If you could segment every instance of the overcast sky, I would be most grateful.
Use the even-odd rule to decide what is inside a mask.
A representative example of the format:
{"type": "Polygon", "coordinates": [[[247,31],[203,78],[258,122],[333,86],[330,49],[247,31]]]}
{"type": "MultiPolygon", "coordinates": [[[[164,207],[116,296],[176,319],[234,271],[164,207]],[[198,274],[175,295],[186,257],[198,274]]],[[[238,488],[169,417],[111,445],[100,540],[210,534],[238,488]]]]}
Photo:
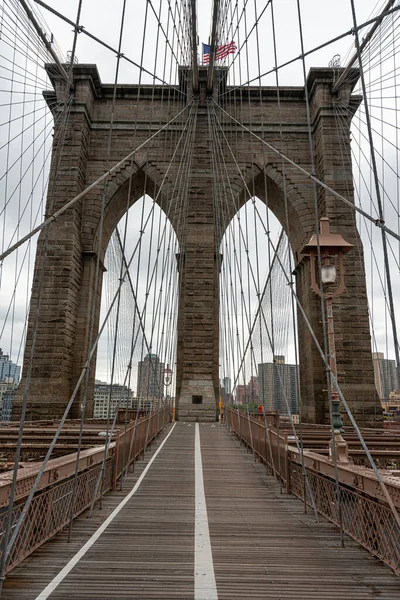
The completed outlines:
{"type": "MultiPolygon", "coordinates": [[[[306,52],[352,28],[350,0],[302,0],[301,9],[306,52]]],[[[122,0],[83,0],[80,23],[89,31],[112,46],[117,48],[118,42],[122,0]]],[[[298,29],[297,0],[275,0],[274,5],[279,64],[300,55],[300,43],[298,29]]],[[[123,41],[122,50],[128,57],[140,63],[142,35],[145,15],[146,1],[127,2],[125,35],[123,41]]],[[[114,78],[115,58],[106,50],[85,36],[80,35],[76,52],[79,62],[97,63],[103,81],[112,82],[114,78]]],[[[273,66],[272,41],[270,13],[268,9],[260,19],[261,72],[273,66]]],[[[307,66],[326,66],[335,53],[345,57],[353,45],[353,37],[348,37],[312,55],[307,60],[307,66]]],[[[71,27],[49,13],[42,8],[43,14],[61,48],[65,52],[72,47],[71,27]]],[[[199,53],[203,42],[207,42],[210,34],[211,22],[212,0],[201,0],[197,5],[198,15],[199,53]]],[[[156,22],[155,16],[149,8],[147,20],[148,29],[146,33],[144,66],[153,72],[154,45],[156,22]]],[[[384,2],[373,0],[358,0],[356,2],[358,23],[364,22],[384,2]]],[[[300,62],[281,71],[283,85],[301,85],[303,80],[300,62]]],[[[48,4],[75,22],[78,1],[53,0],[48,4]]],[[[266,1],[257,0],[257,2],[247,2],[247,32],[251,29],[254,22],[254,3],[260,16],[266,1]]],[[[137,81],[137,70],[126,65],[121,71],[120,82],[137,81]]],[[[250,67],[256,75],[256,58],[253,52],[250,61],[250,67]]],[[[165,8],[162,8],[162,22],[166,25],[165,8]]],[[[154,0],[153,4],[157,12],[159,4],[158,0],[154,0]]],[[[242,43],[245,38],[242,34],[240,39],[234,41],[242,43]]],[[[249,40],[252,47],[254,34],[249,40]]],[[[240,13],[243,2],[239,2],[240,13]]]]}
{"type": "MultiPolygon", "coordinates": [[[[1,344],[6,352],[10,348],[11,330],[13,331],[12,354],[21,363],[21,341],[29,287],[27,261],[21,268],[23,253],[30,251],[33,258],[34,242],[32,248],[22,247],[17,261],[10,259],[4,263],[1,314],[3,320],[10,306],[4,329],[1,344]],[[15,305],[10,305],[11,287],[7,282],[13,282],[20,269],[21,273],[15,305]]],[[[353,27],[349,0],[302,0],[301,5],[303,31],[306,52],[353,27]]],[[[162,77],[163,71],[163,51],[155,59],[155,49],[157,22],[149,4],[148,6],[146,33],[143,37],[146,1],[127,1],[122,53],[139,63],[144,39],[144,67],[162,77]]],[[[118,44],[122,0],[83,0],[80,25],[115,48],[118,44]]],[[[393,358],[393,350],[378,272],[382,272],[382,258],[379,243],[379,232],[372,231],[378,268],[370,251],[366,246],[366,257],[370,296],[374,311],[375,333],[379,350],[393,358]]],[[[278,65],[300,55],[300,46],[296,0],[281,0],[274,3],[277,40],[278,65]]],[[[261,74],[270,70],[274,67],[270,10],[266,10],[260,20],[259,29],[260,60],[258,65],[256,39],[254,34],[248,39],[249,61],[242,59],[240,67],[241,81],[254,78],[260,69],[261,74]]],[[[76,55],[79,63],[97,63],[102,82],[114,82],[116,61],[115,55],[81,33],[78,37],[76,55]]],[[[340,54],[343,64],[347,56],[354,51],[354,37],[349,36],[306,58],[307,69],[313,66],[327,66],[334,55],[340,54]]],[[[64,56],[72,47],[73,33],[69,25],[45,10],[40,9],[64,56]]],[[[199,55],[201,55],[201,42],[207,42],[210,32],[212,0],[198,2],[199,55]]],[[[247,22],[242,21],[234,39],[239,45],[243,42],[246,31],[250,31],[255,19],[255,7],[259,16],[267,3],[258,1],[248,3],[247,22]]],[[[280,70],[279,76],[281,85],[303,85],[302,63],[298,62],[280,70]]],[[[366,20],[384,3],[373,0],[358,0],[356,4],[358,23],[366,20]]],[[[36,162],[43,165],[50,144],[51,122],[47,120],[43,113],[40,128],[43,146],[36,162]]],[[[49,0],[50,5],[75,22],[78,1],[49,0]]],[[[97,374],[98,378],[107,379],[110,368],[106,341],[100,345],[97,374]]],[[[140,74],[137,68],[122,60],[119,79],[119,83],[136,83],[140,74]]],[[[17,209],[12,205],[5,217],[6,247],[11,240],[17,209]]],[[[40,197],[46,194],[44,181],[33,205],[38,212],[37,221],[41,220],[43,213],[40,197]]],[[[398,178],[392,173],[385,173],[390,196],[394,198],[398,178]]],[[[395,301],[399,310],[399,271],[393,258],[395,301]]],[[[131,208],[130,222],[136,232],[140,206],[131,208]]],[[[166,29],[168,3],[162,2],[161,21],[166,29]]],[[[389,147],[384,150],[386,156],[391,152],[391,164],[395,165],[398,159],[397,151],[389,147]]],[[[11,177],[6,186],[3,181],[0,189],[3,195],[8,196],[13,182],[11,177]]],[[[231,82],[239,83],[239,61],[236,60],[231,82]]],[[[16,193],[23,197],[29,194],[29,186],[27,180],[16,193]]],[[[275,75],[271,74],[262,80],[263,85],[275,85],[275,75]]],[[[369,244],[366,227],[361,223],[360,228],[365,243],[369,244]]],[[[399,220],[394,209],[392,227],[397,230],[399,220]]],[[[152,83],[152,76],[144,75],[141,83],[152,83]]],[[[398,242],[393,244],[393,253],[399,257],[398,242]]],[[[13,151],[17,158],[20,147],[16,141],[13,151]]],[[[30,139],[28,130],[23,143],[27,146],[30,139]]],[[[157,13],[159,7],[159,0],[152,3],[157,13]]],[[[172,65],[172,79],[176,74],[176,65],[172,65]]],[[[35,166],[34,178],[39,175],[39,167],[35,166]]],[[[27,232],[21,226],[18,237],[27,232]]],[[[165,41],[160,39],[160,48],[165,47],[165,41]]],[[[7,135],[13,135],[14,131],[9,129],[7,135]]],[[[15,133],[20,126],[15,122],[15,133]]],[[[35,131],[38,137],[39,128],[37,124],[35,131]]],[[[30,120],[26,117],[25,128],[30,120]]],[[[11,51],[3,48],[3,52],[11,51]]]]}

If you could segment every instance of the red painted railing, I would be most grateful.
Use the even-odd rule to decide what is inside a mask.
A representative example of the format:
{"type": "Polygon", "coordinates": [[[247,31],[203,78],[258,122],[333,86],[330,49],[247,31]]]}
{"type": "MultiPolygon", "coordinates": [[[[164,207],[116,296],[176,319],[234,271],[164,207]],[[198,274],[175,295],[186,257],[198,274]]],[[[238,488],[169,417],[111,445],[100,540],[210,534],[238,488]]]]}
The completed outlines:
{"type": "MultiPolygon", "coordinates": [[[[70,517],[76,459],[76,453],[60,458],[50,460],[40,482],[39,488],[31,503],[7,562],[6,572],[10,571],[35,550],[67,525],[70,517]]],[[[146,417],[142,417],[136,424],[132,422],[125,428],[119,430],[115,440],[109,445],[103,486],[103,493],[115,488],[118,479],[139,457],[163,429],[172,418],[169,409],[163,409],[146,417]]],[[[101,486],[96,485],[101,473],[105,447],[102,446],[82,451],[80,456],[77,489],[74,501],[74,518],[91,506],[96,489],[100,490],[101,486]]],[[[16,499],[11,519],[11,532],[18,521],[25,502],[39,469],[37,464],[34,468],[21,469],[18,475],[16,499]]],[[[0,543],[3,538],[7,515],[8,501],[11,479],[3,477],[0,481],[0,543]]],[[[101,496],[98,490],[96,500],[101,496]]]]}
{"type": "MultiPolygon", "coordinates": [[[[314,503],[318,512],[330,521],[339,526],[338,502],[333,463],[328,456],[304,449],[303,457],[305,474],[309,482],[306,486],[301,457],[291,431],[287,429],[280,432],[278,422],[274,424],[253,417],[229,407],[225,407],[225,422],[234,434],[254,452],[255,456],[268,465],[271,471],[285,488],[287,493],[292,493],[310,506],[314,503]]],[[[348,463],[338,465],[338,472],[341,515],[343,531],[392,568],[396,573],[400,575],[400,530],[392,511],[383,497],[382,491],[372,469],[348,463]]],[[[400,510],[400,482],[398,477],[387,474],[382,476],[395,506],[400,510]]]]}

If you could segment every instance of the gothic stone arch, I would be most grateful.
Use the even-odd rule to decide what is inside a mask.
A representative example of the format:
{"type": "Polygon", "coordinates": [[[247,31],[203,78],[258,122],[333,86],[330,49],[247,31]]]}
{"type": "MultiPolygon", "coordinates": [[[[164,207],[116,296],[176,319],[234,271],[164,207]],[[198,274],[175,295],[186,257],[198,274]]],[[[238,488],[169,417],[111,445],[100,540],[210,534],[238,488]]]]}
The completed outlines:
{"type": "MultiPolygon", "coordinates": [[[[96,243],[100,212],[101,190],[95,189],[50,227],[29,399],[28,418],[56,418],[61,415],[85,362],[88,347],[89,311],[94,293],[96,302],[96,328],[99,320],[101,288],[94,292],[94,267],[97,259],[96,243]]],[[[219,248],[214,232],[213,186],[208,126],[209,103],[204,94],[206,71],[200,67],[200,96],[195,99],[197,115],[193,166],[188,192],[188,205],[178,324],[177,379],[177,414],[181,420],[215,420],[219,390],[218,315],[218,277],[216,256],[219,248]],[[203,395],[203,405],[192,405],[192,395],[203,395]]],[[[331,230],[339,232],[356,247],[346,258],[346,291],[338,301],[335,310],[338,373],[341,386],[359,423],[372,426],[380,419],[374,384],[362,247],[355,224],[354,212],[321,187],[318,191],[318,212],[331,218],[331,230]]],[[[268,204],[285,228],[283,192],[284,176],[289,208],[289,240],[297,262],[295,287],[320,342],[322,337],[319,299],[311,292],[308,263],[300,260],[299,250],[315,230],[313,189],[308,178],[288,164],[283,171],[281,159],[249,134],[241,132],[243,142],[236,157],[251,191],[268,204]]],[[[95,65],[74,65],[74,99],[57,178],[51,180],[48,203],[54,198],[54,210],[77,194],[107,170],[106,154],[113,86],[102,84],[95,65]]],[[[339,136],[335,123],[335,96],[331,93],[333,74],[332,69],[311,69],[307,83],[311,109],[312,129],[317,177],[351,200],[353,192],[350,153],[350,133],[339,136]]],[[[115,109],[110,164],[115,164],[179,112],[183,101],[163,86],[142,86],[139,99],[137,86],[119,85],[115,109]]],[[[113,229],[125,210],[128,186],[131,204],[145,192],[156,198],[171,157],[166,142],[169,132],[161,134],[114,175],[107,185],[103,254],[113,229]]],[[[279,113],[276,88],[260,88],[243,88],[238,92],[224,87],[224,109],[272,145],[280,149],[279,113]]],[[[324,367],[303,320],[299,315],[300,379],[305,421],[329,423],[324,367]]],[[[280,88],[280,111],[285,153],[309,172],[311,168],[304,87],[280,88]]],[[[179,241],[181,236],[174,198],[177,173],[172,170],[166,178],[159,199],[160,205],[170,217],[179,241]]],[[[38,295],[38,285],[44,237],[43,233],[39,240],[26,347],[25,365],[29,356],[38,295]]],[[[232,160],[228,165],[234,197],[228,221],[250,196],[232,160]]],[[[340,91],[340,103],[347,102],[350,114],[355,112],[360,100],[351,95],[352,87],[350,83],[340,91]]],[[[63,91],[49,65],[54,91],[46,93],[49,100],[60,99],[63,91]]],[[[224,128],[228,143],[235,140],[235,126],[224,128]]],[[[18,416],[24,385],[23,379],[15,404],[18,416]]],[[[70,415],[76,418],[79,413],[79,396],[70,415]]],[[[91,417],[93,399],[90,393],[86,416],[91,417]]],[[[93,390],[94,366],[89,376],[93,390]]]]}

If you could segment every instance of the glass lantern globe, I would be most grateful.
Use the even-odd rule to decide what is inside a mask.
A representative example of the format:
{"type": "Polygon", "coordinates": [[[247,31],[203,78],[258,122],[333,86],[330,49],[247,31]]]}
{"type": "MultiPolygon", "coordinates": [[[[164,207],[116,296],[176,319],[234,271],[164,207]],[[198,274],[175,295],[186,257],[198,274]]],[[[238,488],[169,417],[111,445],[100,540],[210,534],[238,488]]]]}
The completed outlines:
{"type": "Polygon", "coordinates": [[[334,284],[336,281],[337,276],[336,267],[333,265],[322,265],[321,270],[321,280],[323,284],[334,284]]]}

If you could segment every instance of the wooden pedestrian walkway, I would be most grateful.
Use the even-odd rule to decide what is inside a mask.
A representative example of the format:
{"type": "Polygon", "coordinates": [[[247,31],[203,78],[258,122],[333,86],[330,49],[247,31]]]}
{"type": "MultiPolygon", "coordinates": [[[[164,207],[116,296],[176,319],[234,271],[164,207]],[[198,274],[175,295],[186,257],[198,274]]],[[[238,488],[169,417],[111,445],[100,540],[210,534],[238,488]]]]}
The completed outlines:
{"type": "Polygon", "coordinates": [[[123,492],[115,492],[106,496],[101,512],[97,508],[91,520],[83,516],[74,523],[72,542],[68,544],[66,533],[59,534],[11,572],[4,584],[2,600],[151,600],[184,599],[209,600],[256,599],[393,600],[400,597],[400,580],[385,566],[347,537],[346,547],[342,550],[337,529],[325,520],[317,524],[312,514],[304,514],[303,504],[294,497],[280,493],[279,486],[225,428],[217,424],[178,424],[169,430],[125,482],[123,492]]]}

